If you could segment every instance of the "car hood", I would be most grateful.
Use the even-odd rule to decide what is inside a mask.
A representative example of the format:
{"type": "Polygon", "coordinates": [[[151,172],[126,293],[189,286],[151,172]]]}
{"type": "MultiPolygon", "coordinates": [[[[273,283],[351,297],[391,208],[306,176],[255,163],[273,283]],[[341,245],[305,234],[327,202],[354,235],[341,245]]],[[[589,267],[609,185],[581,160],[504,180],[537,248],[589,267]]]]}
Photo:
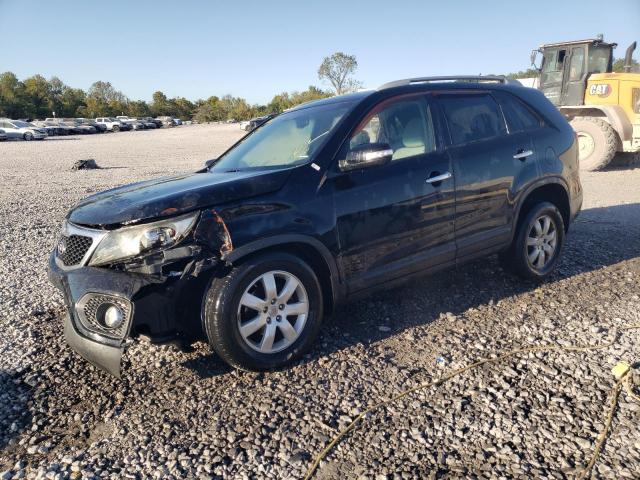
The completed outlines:
{"type": "Polygon", "coordinates": [[[239,200],[276,191],[282,187],[290,174],[291,169],[271,171],[255,171],[214,173],[205,171],[183,175],[160,178],[127,185],[106,191],[87,197],[70,210],[67,217],[72,223],[89,226],[116,226],[141,222],[176,215],[226,202],[239,200]]]}

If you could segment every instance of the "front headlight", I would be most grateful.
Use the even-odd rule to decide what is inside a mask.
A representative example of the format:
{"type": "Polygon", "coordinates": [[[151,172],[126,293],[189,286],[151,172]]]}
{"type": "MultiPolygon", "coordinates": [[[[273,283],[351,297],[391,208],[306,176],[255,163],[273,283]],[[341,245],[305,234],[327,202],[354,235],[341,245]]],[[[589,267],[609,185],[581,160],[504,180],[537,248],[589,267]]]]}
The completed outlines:
{"type": "Polygon", "coordinates": [[[188,214],[152,223],[137,226],[125,227],[109,232],[98,245],[92,255],[89,264],[93,266],[106,264],[136,256],[148,251],[166,249],[180,242],[191,230],[195,224],[198,216],[198,211],[188,214]]]}

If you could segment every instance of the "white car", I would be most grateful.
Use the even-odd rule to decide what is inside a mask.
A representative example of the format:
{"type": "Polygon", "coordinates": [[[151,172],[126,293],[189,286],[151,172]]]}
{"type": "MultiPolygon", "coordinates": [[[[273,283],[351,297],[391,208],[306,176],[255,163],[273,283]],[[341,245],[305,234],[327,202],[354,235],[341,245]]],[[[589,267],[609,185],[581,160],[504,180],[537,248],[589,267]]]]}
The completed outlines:
{"type": "Polygon", "coordinates": [[[102,124],[106,126],[108,131],[117,132],[121,130],[129,130],[132,128],[128,125],[126,125],[118,119],[113,118],[109,117],[99,117],[95,119],[96,123],[102,124]]]}
{"type": "Polygon", "coordinates": [[[0,129],[4,130],[8,139],[23,139],[28,141],[36,139],[37,140],[41,140],[47,137],[47,134],[45,130],[37,127],[31,123],[19,120],[0,119],[0,129]]]}

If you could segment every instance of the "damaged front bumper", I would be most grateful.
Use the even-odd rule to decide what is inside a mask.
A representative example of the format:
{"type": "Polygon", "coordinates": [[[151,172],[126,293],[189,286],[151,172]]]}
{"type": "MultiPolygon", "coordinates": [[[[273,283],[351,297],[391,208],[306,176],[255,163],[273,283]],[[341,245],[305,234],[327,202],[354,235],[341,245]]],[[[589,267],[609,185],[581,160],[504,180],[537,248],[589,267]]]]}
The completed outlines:
{"type": "Polygon", "coordinates": [[[48,267],[49,279],[63,294],[67,310],[64,326],[64,331],[67,342],[77,353],[98,367],[119,378],[121,367],[121,358],[132,337],[142,336],[154,343],[170,342],[181,336],[194,337],[201,333],[200,326],[194,322],[193,305],[199,310],[199,303],[202,293],[202,280],[192,275],[204,262],[191,262],[180,272],[172,272],[168,275],[153,275],[106,268],[85,266],[73,269],[66,269],[57,262],[55,250],[50,257],[48,267]],[[106,312],[112,307],[116,313],[110,316],[106,312]]]}

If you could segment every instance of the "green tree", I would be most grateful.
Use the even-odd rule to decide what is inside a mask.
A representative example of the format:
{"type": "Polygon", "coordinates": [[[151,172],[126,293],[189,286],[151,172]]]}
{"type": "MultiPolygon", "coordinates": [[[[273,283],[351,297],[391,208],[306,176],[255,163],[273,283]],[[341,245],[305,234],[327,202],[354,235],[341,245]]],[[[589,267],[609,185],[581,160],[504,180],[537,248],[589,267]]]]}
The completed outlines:
{"type": "Polygon", "coordinates": [[[363,86],[360,82],[352,78],[352,77],[358,65],[355,55],[348,55],[342,52],[337,52],[328,57],[325,57],[318,70],[318,78],[331,84],[337,95],[355,91],[363,86]]]}
{"type": "Polygon", "coordinates": [[[51,116],[54,105],[54,101],[49,82],[41,75],[35,75],[24,80],[24,90],[27,103],[25,111],[25,116],[32,119],[39,118],[43,118],[51,116]]]}
{"type": "Polygon", "coordinates": [[[276,95],[272,99],[265,109],[267,113],[279,113],[285,110],[293,107],[299,104],[332,96],[332,93],[325,91],[314,86],[309,86],[307,90],[302,92],[294,92],[290,93],[286,92],[276,95]]]}
{"type": "Polygon", "coordinates": [[[145,117],[150,116],[151,108],[146,102],[141,100],[131,101],[127,102],[126,113],[127,115],[133,117],[145,117]]]}
{"type": "Polygon", "coordinates": [[[119,115],[126,111],[128,100],[126,96],[116,89],[108,82],[98,81],[91,86],[88,92],[86,102],[86,109],[87,113],[90,117],[105,116],[112,116],[119,115]]]}
{"type": "Polygon", "coordinates": [[[25,97],[24,84],[18,80],[17,76],[11,72],[0,73],[0,116],[12,118],[24,118],[27,103],[25,97]]]}
{"type": "MultiPolygon", "coordinates": [[[[614,59],[614,61],[612,66],[612,70],[613,72],[617,72],[619,73],[624,71],[624,58],[617,58],[619,59],[614,59]]],[[[634,72],[640,72],[640,66],[639,62],[635,59],[632,58],[631,65],[632,66],[631,71],[634,72]]]]}
{"type": "Polygon", "coordinates": [[[190,118],[194,115],[195,107],[194,103],[183,97],[178,97],[170,100],[171,109],[174,116],[183,119],[190,118]]]}
{"type": "Polygon", "coordinates": [[[533,78],[537,77],[541,74],[540,73],[537,69],[533,68],[529,68],[523,71],[514,72],[506,74],[506,77],[510,79],[529,78],[533,78]]]}
{"type": "Polygon", "coordinates": [[[172,113],[169,108],[169,103],[167,97],[164,93],[160,91],[153,92],[152,99],[151,110],[154,116],[160,116],[171,115],[172,113]]]}
{"type": "Polygon", "coordinates": [[[86,94],[82,89],[65,87],[59,99],[59,106],[54,109],[57,117],[84,117],[89,116],[86,109],[86,94]],[[84,109],[81,112],[80,109],[84,109]]]}

